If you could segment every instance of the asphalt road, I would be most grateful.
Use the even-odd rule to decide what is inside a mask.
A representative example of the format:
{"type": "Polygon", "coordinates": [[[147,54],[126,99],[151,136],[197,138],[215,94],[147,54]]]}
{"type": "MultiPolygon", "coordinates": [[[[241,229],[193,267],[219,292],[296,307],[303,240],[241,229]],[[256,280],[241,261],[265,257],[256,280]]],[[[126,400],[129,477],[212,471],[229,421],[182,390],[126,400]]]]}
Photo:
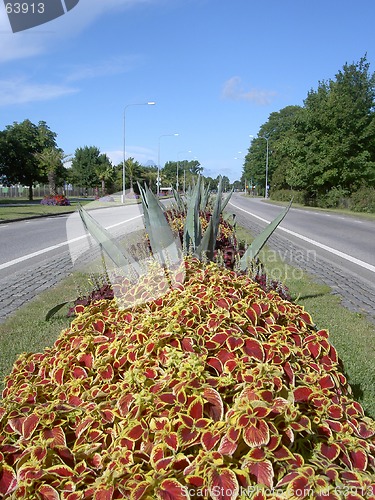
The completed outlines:
{"type": "MultiPolygon", "coordinates": [[[[76,212],[72,214],[49,217],[45,217],[0,224],[0,278],[10,278],[14,273],[26,270],[38,263],[43,263],[47,260],[63,254],[67,251],[84,251],[88,247],[84,229],[79,216],[76,212]]],[[[96,220],[114,236],[143,227],[142,216],[142,210],[140,205],[132,205],[123,207],[113,207],[102,209],[98,209],[89,213],[94,214],[96,220]]]]}
{"type": "MultiPolygon", "coordinates": [[[[269,240],[269,245],[277,254],[281,260],[317,276],[343,298],[344,305],[352,309],[364,313],[375,320],[375,221],[371,221],[358,217],[297,208],[291,208],[284,220],[269,240]]],[[[243,197],[240,193],[234,193],[226,209],[236,214],[239,223],[249,229],[255,235],[260,233],[262,229],[282,211],[283,207],[268,203],[258,198],[243,197]]]]}

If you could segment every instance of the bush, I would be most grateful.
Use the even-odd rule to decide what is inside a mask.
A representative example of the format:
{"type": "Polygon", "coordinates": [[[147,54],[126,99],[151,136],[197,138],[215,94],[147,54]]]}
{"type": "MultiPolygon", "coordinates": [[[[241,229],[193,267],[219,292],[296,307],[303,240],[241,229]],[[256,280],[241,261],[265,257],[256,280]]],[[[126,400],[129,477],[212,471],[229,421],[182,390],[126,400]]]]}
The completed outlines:
{"type": "Polygon", "coordinates": [[[182,499],[195,498],[231,500],[238,498],[268,499],[283,498],[345,499],[371,498],[375,493],[375,422],[365,416],[361,407],[354,399],[326,330],[317,331],[310,316],[302,307],[283,300],[274,292],[266,293],[247,276],[188,258],[185,262],[186,280],[169,285],[161,269],[139,281],[132,289],[124,282],[125,293],[138,296],[151,287],[170,289],[163,297],[122,311],[116,302],[100,301],[87,306],[76,306],[78,316],[52,347],[39,354],[21,354],[7,380],[0,409],[0,492],[5,498],[118,499],[182,499]]]}
{"type": "Polygon", "coordinates": [[[320,195],[318,198],[317,203],[318,206],[324,208],[348,208],[349,204],[349,193],[346,189],[334,187],[324,195],[320,195]]]}
{"type": "Polygon", "coordinates": [[[293,197],[293,203],[305,205],[309,202],[307,193],[304,191],[297,191],[289,189],[280,190],[272,191],[270,196],[272,200],[278,201],[289,202],[293,197]]]}
{"type": "Polygon", "coordinates": [[[48,195],[50,196],[46,196],[41,200],[41,204],[44,205],[67,206],[70,206],[70,202],[68,198],[67,198],[63,195],[48,195]]]}
{"type": "Polygon", "coordinates": [[[351,199],[350,197],[351,208],[353,211],[360,212],[375,213],[375,189],[370,187],[363,187],[359,189],[359,190],[352,194],[351,199]]]}

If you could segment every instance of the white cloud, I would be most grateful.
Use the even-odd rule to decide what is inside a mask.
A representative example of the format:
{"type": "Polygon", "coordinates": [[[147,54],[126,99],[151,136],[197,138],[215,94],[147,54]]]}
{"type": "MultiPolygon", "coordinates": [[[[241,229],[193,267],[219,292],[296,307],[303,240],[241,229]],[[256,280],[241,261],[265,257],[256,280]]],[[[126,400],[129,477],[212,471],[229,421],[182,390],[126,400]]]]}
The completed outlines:
{"type": "Polygon", "coordinates": [[[269,90],[263,89],[258,89],[252,88],[248,90],[244,90],[241,78],[238,76],[234,76],[225,82],[223,86],[222,93],[222,99],[241,101],[249,101],[259,105],[269,105],[277,94],[277,92],[269,90]]]}
{"type": "MultiPolygon", "coordinates": [[[[146,162],[153,161],[156,165],[156,156],[154,151],[150,149],[134,146],[126,147],[126,158],[132,157],[142,165],[148,164],[146,162]]],[[[116,150],[114,151],[103,151],[110,159],[113,165],[117,165],[123,161],[123,150],[116,150]]]]}
{"type": "Polygon", "coordinates": [[[21,78],[14,79],[0,80],[0,106],[4,106],[18,104],[22,104],[30,102],[50,100],[69,94],[75,93],[79,90],[62,85],[33,83],[21,78]]]}
{"type": "Polygon", "coordinates": [[[128,57],[124,57],[112,58],[108,61],[91,65],[81,65],[74,67],[68,67],[64,73],[65,75],[65,81],[69,82],[104,76],[109,76],[123,73],[133,68],[136,62],[137,58],[136,56],[130,56],[128,57]]]}

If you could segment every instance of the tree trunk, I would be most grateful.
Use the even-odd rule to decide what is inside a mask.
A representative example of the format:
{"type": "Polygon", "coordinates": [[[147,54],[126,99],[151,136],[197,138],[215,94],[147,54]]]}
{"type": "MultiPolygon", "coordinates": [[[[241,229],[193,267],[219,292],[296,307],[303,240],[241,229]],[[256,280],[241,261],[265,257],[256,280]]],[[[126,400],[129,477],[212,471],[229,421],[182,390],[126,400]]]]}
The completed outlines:
{"type": "Polygon", "coordinates": [[[28,190],[28,197],[29,201],[33,201],[33,185],[31,185],[33,184],[29,185],[28,190]]]}
{"type": "Polygon", "coordinates": [[[55,196],[57,194],[56,183],[56,175],[55,171],[49,171],[48,174],[49,189],[49,193],[51,196],[55,196]]]}

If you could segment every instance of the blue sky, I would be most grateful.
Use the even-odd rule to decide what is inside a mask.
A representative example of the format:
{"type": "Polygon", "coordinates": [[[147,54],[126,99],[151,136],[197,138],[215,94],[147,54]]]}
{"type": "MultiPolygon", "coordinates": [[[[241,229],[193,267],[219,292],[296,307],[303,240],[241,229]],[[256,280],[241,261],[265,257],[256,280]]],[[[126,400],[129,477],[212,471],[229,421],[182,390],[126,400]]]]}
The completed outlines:
{"type": "Polygon", "coordinates": [[[371,71],[375,71],[374,0],[313,0],[268,0],[264,2],[252,0],[80,0],[78,5],[58,19],[29,30],[13,34],[2,2],[0,6],[0,128],[27,118],[36,123],[43,119],[57,135],[57,144],[69,155],[82,146],[96,146],[116,164],[123,159],[123,120],[125,105],[126,154],[145,164],[150,161],[157,163],[159,151],[161,165],[169,161],[198,158],[207,176],[226,175],[233,181],[241,177],[243,160],[250,143],[250,135],[256,135],[271,113],[290,105],[302,105],[309,90],[317,88],[319,81],[334,77],[346,62],[357,62],[366,52],[371,71]],[[155,100],[156,106],[127,106],[155,100]]]}

